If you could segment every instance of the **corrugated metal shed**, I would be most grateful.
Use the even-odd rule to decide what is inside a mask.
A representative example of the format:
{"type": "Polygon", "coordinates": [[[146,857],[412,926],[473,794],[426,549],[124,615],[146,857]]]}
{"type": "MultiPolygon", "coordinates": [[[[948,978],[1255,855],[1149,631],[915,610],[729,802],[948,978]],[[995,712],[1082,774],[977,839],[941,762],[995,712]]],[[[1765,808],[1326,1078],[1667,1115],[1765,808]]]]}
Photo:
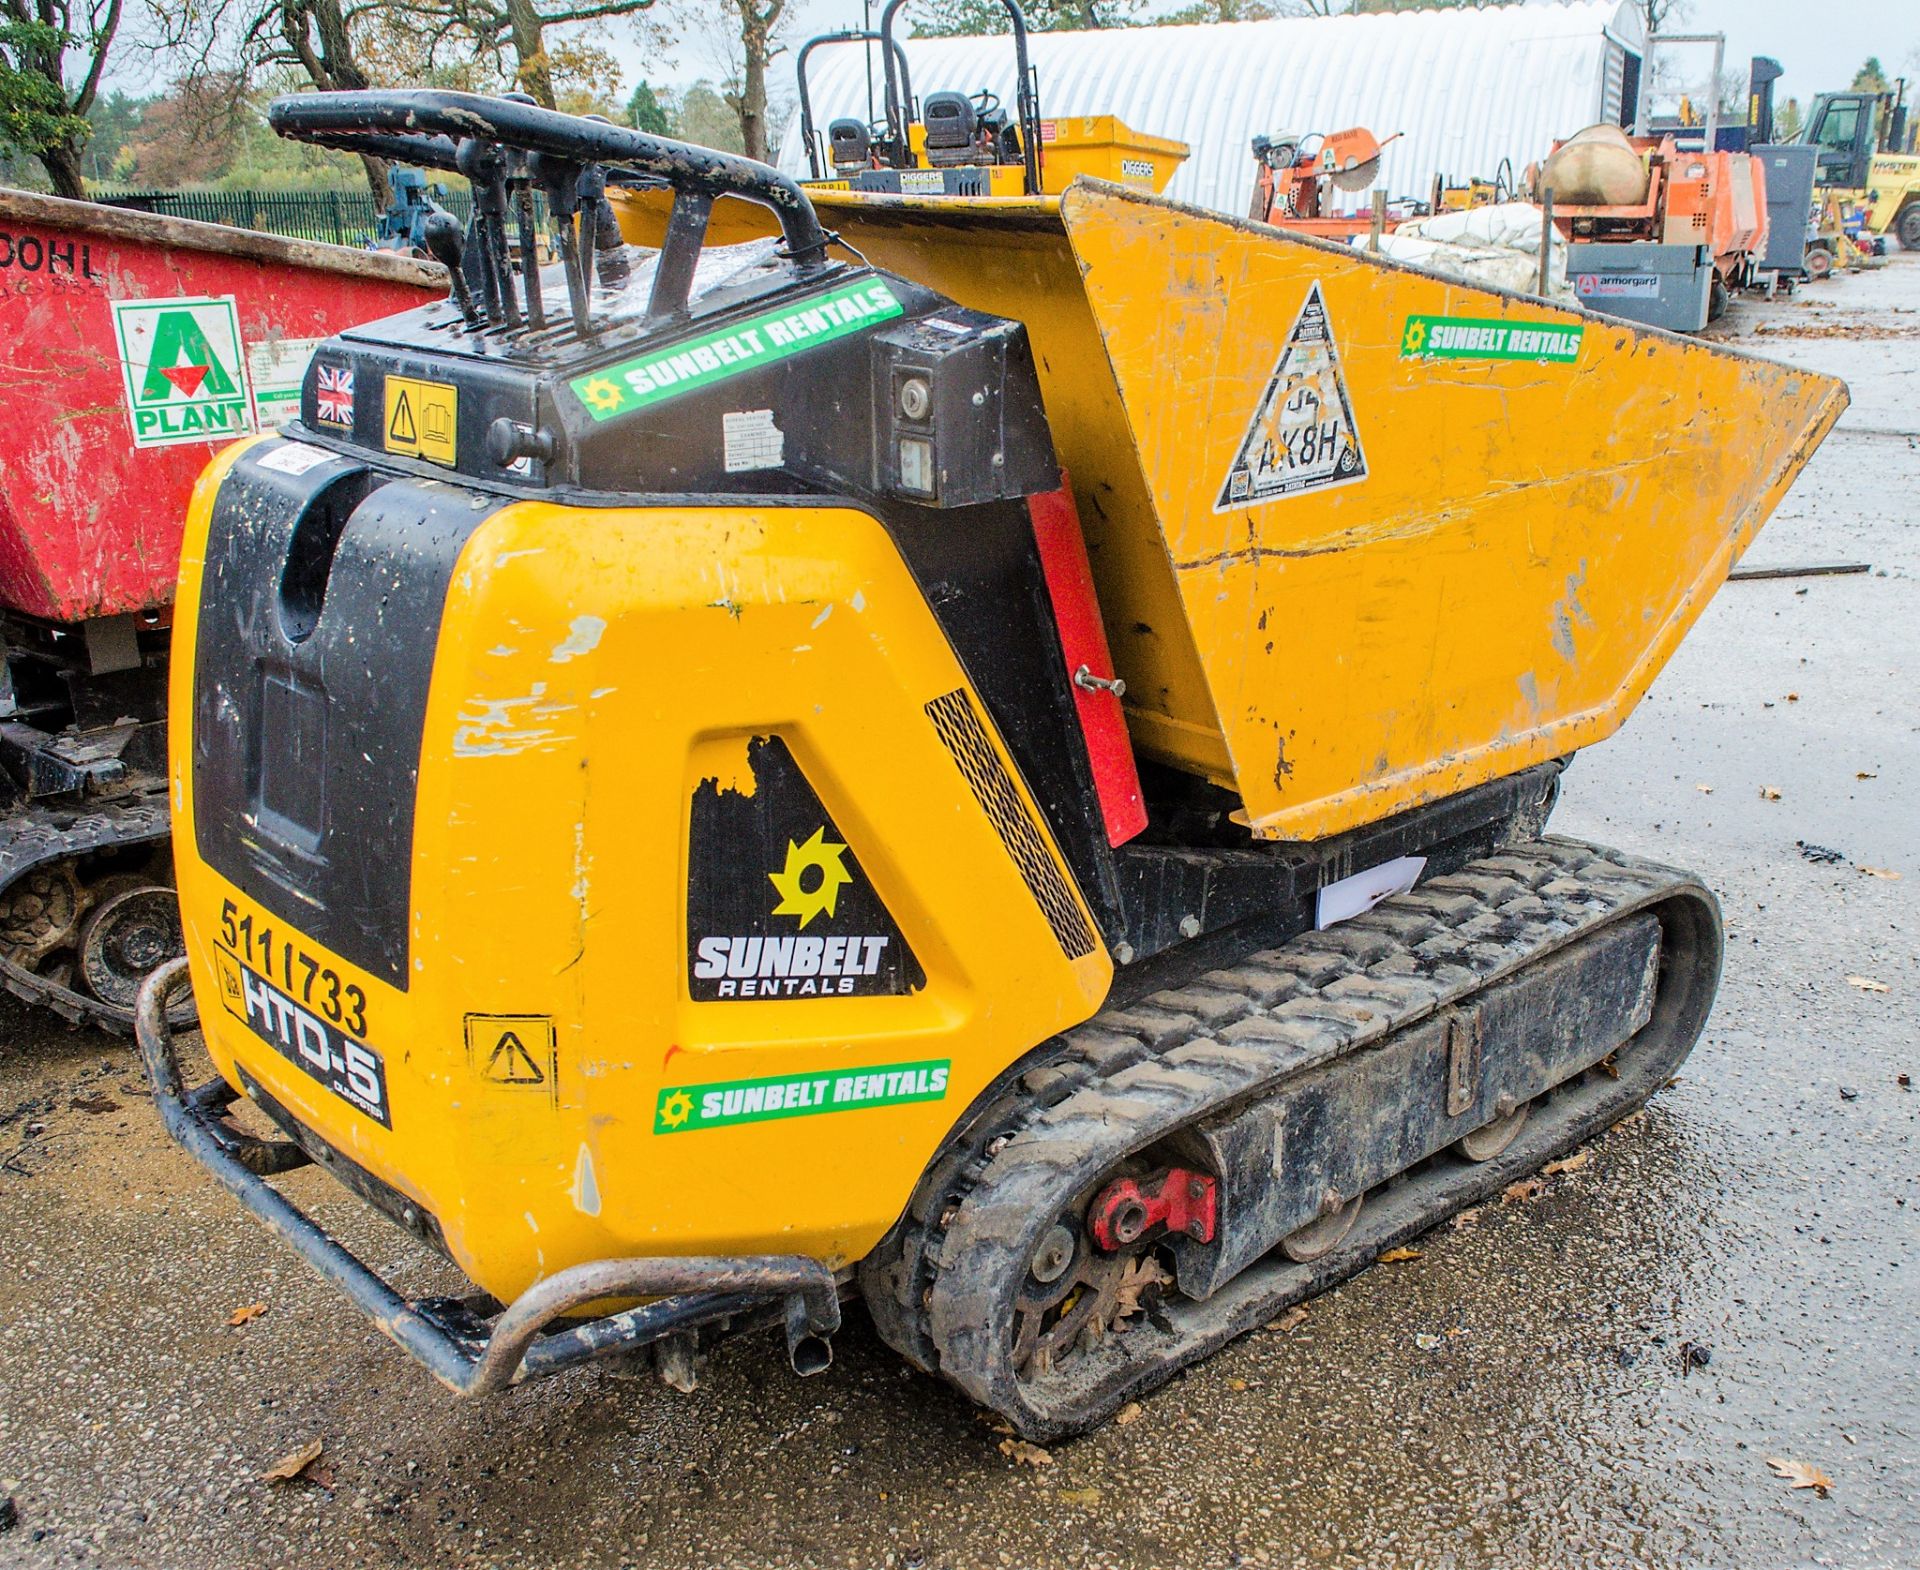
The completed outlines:
{"type": "MultiPolygon", "coordinates": [[[[1505,157],[1517,172],[1549,151],[1550,143],[1602,118],[1619,121],[1623,79],[1636,72],[1645,30],[1632,0],[1579,1],[1222,24],[1034,34],[1031,41],[1043,116],[1114,113],[1135,130],[1184,139],[1194,150],[1167,193],[1177,199],[1239,215],[1245,211],[1252,180],[1251,139],[1256,133],[1330,131],[1362,124],[1381,136],[1404,133],[1387,151],[1379,184],[1393,197],[1425,197],[1435,175],[1492,177],[1505,157]]],[[[1012,105],[1014,69],[1011,39],[1004,36],[907,41],[915,92],[990,87],[1012,105]]],[[[809,64],[815,124],[866,113],[868,75],[863,49],[849,45],[820,49],[809,64]]],[[[807,172],[796,111],[783,138],[782,167],[799,176],[807,172]]]]}

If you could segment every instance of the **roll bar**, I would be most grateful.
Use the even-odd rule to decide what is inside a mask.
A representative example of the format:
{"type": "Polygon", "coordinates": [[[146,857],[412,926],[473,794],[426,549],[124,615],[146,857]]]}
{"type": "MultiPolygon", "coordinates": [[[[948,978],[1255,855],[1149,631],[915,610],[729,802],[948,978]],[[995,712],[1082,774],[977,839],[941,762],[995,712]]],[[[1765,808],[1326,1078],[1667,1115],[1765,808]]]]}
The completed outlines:
{"type": "MultiPolygon", "coordinates": [[[[1041,195],[1040,158],[1040,117],[1037,78],[1029,58],[1027,20],[1016,0],[1001,0],[1011,22],[1017,67],[1016,105],[1022,144],[1025,195],[1041,195]]],[[[889,140],[892,144],[895,167],[907,167],[911,157],[908,130],[912,100],[903,115],[893,68],[894,52],[900,48],[893,37],[894,20],[907,0],[889,0],[882,17],[883,63],[885,68],[886,108],[889,140]]]]}
{"type": "Polygon", "coordinates": [[[910,114],[913,101],[907,59],[903,49],[897,42],[884,39],[882,34],[873,31],[847,29],[816,36],[805,43],[799,51],[796,67],[802,134],[806,148],[812,179],[825,179],[826,174],[816,141],[816,131],[812,113],[807,72],[808,58],[817,46],[859,41],[866,43],[881,42],[889,45],[891,57],[897,61],[903,93],[910,114]]]}
{"type": "Polygon", "coordinates": [[[454,295],[470,327],[520,328],[508,247],[509,188],[517,201],[521,279],[526,295],[526,323],[538,331],[545,325],[532,223],[532,187],[544,191],[565,269],[575,329],[583,338],[592,335],[589,270],[597,259],[603,284],[620,280],[625,256],[605,194],[608,184],[671,188],[675,198],[648,305],[649,318],[669,317],[685,310],[713,201],[725,195],[752,200],[773,210],[783,232],[786,254],[803,273],[825,267],[828,239],[806,194],[795,181],[765,164],[619,126],[548,110],[519,94],[498,98],[453,91],[404,89],[301,94],[277,99],[268,106],[268,121],[277,134],[319,145],[463,173],[473,182],[475,219],[465,238],[450,224],[428,233],[429,244],[454,276],[454,295]],[[467,242],[478,247],[483,299],[475,301],[460,266],[467,242]]]}

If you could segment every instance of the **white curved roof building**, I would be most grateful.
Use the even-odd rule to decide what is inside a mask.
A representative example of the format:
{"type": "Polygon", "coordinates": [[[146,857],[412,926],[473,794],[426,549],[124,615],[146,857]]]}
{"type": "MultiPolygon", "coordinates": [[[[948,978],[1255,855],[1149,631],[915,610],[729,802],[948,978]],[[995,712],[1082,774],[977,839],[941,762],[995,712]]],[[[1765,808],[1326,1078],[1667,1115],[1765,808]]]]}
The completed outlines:
{"type": "MultiPolygon", "coordinates": [[[[1167,191],[1174,198],[1233,214],[1245,213],[1253,176],[1250,140],[1259,133],[1332,131],[1361,124],[1380,136],[1403,133],[1387,150],[1377,185],[1393,197],[1426,197],[1435,175],[1493,177],[1503,157],[1518,171],[1548,153],[1551,142],[1599,120],[1630,120],[1645,40],[1640,13],[1631,0],[1575,0],[1568,4],[1547,3],[1220,24],[1032,34],[1042,116],[1113,113],[1135,130],[1185,140],[1194,151],[1167,191]]],[[[935,90],[991,88],[1012,106],[1015,68],[1010,36],[905,40],[916,98],[935,90]]],[[[866,51],[850,43],[816,50],[809,71],[815,124],[822,134],[832,118],[868,114],[866,51]]],[[[808,170],[796,107],[782,141],[781,167],[803,177],[808,170]]],[[[880,116],[876,49],[872,118],[880,116]]],[[[1363,207],[1365,193],[1345,200],[1363,207]]]]}

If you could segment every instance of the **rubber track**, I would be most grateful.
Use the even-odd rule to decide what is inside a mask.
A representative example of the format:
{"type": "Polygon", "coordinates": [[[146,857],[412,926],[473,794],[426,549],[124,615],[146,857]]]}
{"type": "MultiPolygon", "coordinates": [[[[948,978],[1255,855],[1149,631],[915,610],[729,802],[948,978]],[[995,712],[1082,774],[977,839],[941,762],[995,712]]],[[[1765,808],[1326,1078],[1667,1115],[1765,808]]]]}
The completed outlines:
{"type": "MultiPolygon", "coordinates": [[[[152,788],[90,804],[90,810],[78,813],[36,804],[0,817],[0,893],[36,869],[113,847],[145,844],[166,838],[171,828],[163,780],[152,788]]],[[[74,1025],[91,1025],[117,1037],[131,1038],[135,1013],[40,975],[0,953],[0,987],[31,1005],[45,1008],[74,1025]]],[[[176,1028],[191,1028],[197,1018],[191,1001],[177,1008],[171,1018],[176,1028]]]]}
{"type": "Polygon", "coordinates": [[[1077,1433],[1276,1312],[1367,1267],[1385,1247],[1417,1234],[1619,1120],[1669,1079],[1703,1027],[1718,977],[1721,943],[1717,901],[1688,874],[1557,836],[1508,848],[1327,931],[1311,933],[1128,1007],[1106,1011],[1047,1046],[935,1162],[902,1223],[861,1273],[878,1328],[915,1363],[940,1373],[1037,1440],[1077,1433]],[[1290,1078],[1376,1042],[1637,910],[1655,909],[1663,921],[1661,980],[1653,1021],[1616,1055],[1620,1077],[1578,1076],[1551,1093],[1509,1151],[1479,1166],[1442,1154],[1373,1190],[1353,1235],[1314,1265],[1294,1265],[1276,1253],[1254,1264],[1204,1303],[1172,1295],[1157,1314],[1078,1352],[1035,1386],[1019,1381],[1009,1363],[1012,1300],[1042,1230],[1126,1156],[1163,1140],[1183,1126],[1279,1088],[1290,1078]]]}

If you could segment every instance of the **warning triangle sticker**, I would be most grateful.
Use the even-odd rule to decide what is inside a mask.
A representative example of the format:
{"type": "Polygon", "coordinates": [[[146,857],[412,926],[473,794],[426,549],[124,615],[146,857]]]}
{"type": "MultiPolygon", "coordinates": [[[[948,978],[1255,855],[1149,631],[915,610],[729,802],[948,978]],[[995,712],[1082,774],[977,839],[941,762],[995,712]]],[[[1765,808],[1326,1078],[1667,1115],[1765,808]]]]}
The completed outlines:
{"type": "Polygon", "coordinates": [[[1223,484],[1215,510],[1237,508],[1364,480],[1366,464],[1319,283],[1313,283],[1282,348],[1279,359],[1223,484]]]}
{"type": "Polygon", "coordinates": [[[545,1076],[514,1030],[507,1030],[502,1033],[484,1069],[485,1078],[497,1083],[523,1085],[537,1085],[545,1082],[545,1076]]]}
{"type": "Polygon", "coordinates": [[[408,393],[402,389],[396,403],[390,425],[389,436],[391,440],[406,443],[416,443],[418,439],[408,393]]]}

